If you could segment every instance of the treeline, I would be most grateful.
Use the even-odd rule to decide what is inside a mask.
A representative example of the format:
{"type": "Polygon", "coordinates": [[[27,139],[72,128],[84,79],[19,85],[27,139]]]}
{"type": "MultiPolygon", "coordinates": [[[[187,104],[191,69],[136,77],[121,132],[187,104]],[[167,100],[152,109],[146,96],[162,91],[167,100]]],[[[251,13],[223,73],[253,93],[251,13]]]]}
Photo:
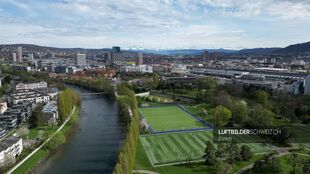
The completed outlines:
{"type": "Polygon", "coordinates": [[[112,86],[110,81],[105,78],[89,79],[81,77],[81,78],[74,80],[65,80],[66,83],[69,83],[78,86],[83,87],[89,89],[93,91],[100,92],[104,92],[109,96],[114,98],[115,96],[114,91],[114,87],[112,86]]]}
{"type": "Polygon", "coordinates": [[[58,106],[60,119],[63,121],[66,119],[72,110],[74,106],[80,106],[81,102],[81,100],[80,95],[73,90],[69,89],[70,88],[65,88],[64,90],[59,93],[58,98],[58,106]]]}
{"type": "Polygon", "coordinates": [[[117,87],[117,91],[119,95],[117,98],[117,102],[119,107],[119,114],[123,117],[124,117],[128,120],[127,133],[126,138],[122,147],[118,155],[118,160],[113,172],[113,174],[131,174],[134,167],[135,161],[136,149],[138,141],[139,131],[139,117],[136,98],[134,92],[126,87],[125,85],[118,85],[117,87]]]}

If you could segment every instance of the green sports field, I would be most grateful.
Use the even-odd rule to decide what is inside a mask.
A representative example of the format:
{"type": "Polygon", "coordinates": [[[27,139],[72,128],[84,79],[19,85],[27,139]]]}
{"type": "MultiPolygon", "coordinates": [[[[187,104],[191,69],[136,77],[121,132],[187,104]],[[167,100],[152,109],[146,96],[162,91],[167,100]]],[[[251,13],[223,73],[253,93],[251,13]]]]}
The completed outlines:
{"type": "Polygon", "coordinates": [[[199,128],[206,128],[206,126],[183,110],[177,106],[165,106],[161,107],[155,107],[139,108],[140,112],[150,125],[154,131],[159,131],[178,130],[190,129],[199,128]]]}
{"type": "MultiPolygon", "coordinates": [[[[197,160],[201,160],[204,153],[205,148],[205,144],[208,140],[212,141],[212,137],[213,133],[207,130],[208,131],[200,131],[186,132],[174,133],[160,134],[142,135],[140,138],[143,146],[147,154],[149,159],[153,166],[166,165],[177,163],[193,161],[197,160]]],[[[246,145],[250,146],[254,153],[263,153],[272,152],[271,147],[260,144],[255,144],[247,143],[246,145]]]]}

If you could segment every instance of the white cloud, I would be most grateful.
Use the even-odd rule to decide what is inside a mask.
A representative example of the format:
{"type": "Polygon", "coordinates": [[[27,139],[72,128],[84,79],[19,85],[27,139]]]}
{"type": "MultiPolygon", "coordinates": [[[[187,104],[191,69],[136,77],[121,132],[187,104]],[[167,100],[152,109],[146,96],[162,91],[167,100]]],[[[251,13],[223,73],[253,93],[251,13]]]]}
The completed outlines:
{"type": "MultiPolygon", "coordinates": [[[[207,47],[245,47],[268,46],[283,46],[290,40],[296,41],[301,38],[289,39],[285,42],[273,39],[256,32],[256,25],[262,25],[257,23],[263,21],[267,28],[273,22],[284,23],[279,26],[272,27],[286,27],[292,23],[306,24],[310,24],[310,4],[305,0],[211,0],[120,0],[116,1],[100,0],[69,0],[53,2],[30,0],[26,2],[21,0],[3,0],[0,5],[3,3],[12,5],[23,11],[26,15],[18,15],[13,11],[0,10],[0,35],[2,43],[9,42],[26,42],[57,46],[73,47],[77,46],[82,47],[109,47],[115,44],[126,46],[137,45],[137,46],[153,48],[196,47],[202,48],[207,47]],[[245,27],[238,24],[239,21],[248,22],[255,25],[245,27]],[[1,14],[5,14],[5,18],[1,18],[1,14]]],[[[304,33],[310,35],[305,28],[304,33]]],[[[286,37],[286,32],[281,34],[286,37]]],[[[291,28],[292,31],[298,28],[291,28]]],[[[305,37],[302,39],[310,39],[305,37]]]]}

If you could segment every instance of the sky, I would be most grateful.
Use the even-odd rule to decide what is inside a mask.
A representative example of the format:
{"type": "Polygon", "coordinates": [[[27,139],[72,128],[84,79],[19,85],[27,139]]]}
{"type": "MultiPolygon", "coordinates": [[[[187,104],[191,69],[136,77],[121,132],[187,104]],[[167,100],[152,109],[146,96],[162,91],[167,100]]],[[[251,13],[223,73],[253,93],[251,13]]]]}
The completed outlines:
{"type": "Polygon", "coordinates": [[[284,47],[291,44],[306,42],[310,41],[310,0],[0,0],[0,44],[9,44],[24,43],[60,47],[107,48],[117,45],[123,48],[168,49],[176,49],[187,48],[196,49],[217,48],[236,49],[260,47],[284,47]]]}

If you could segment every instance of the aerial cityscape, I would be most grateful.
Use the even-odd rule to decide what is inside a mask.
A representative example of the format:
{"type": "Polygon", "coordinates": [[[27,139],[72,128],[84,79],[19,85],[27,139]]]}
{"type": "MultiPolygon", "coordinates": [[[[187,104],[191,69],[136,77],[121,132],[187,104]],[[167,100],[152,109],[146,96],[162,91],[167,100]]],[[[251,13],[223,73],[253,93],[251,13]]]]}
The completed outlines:
{"type": "Polygon", "coordinates": [[[45,1],[31,0],[1,0],[0,5],[0,173],[15,174],[183,174],[310,174],[310,2],[306,0],[149,0],[118,1],[100,0],[49,0],[45,1]]]}

